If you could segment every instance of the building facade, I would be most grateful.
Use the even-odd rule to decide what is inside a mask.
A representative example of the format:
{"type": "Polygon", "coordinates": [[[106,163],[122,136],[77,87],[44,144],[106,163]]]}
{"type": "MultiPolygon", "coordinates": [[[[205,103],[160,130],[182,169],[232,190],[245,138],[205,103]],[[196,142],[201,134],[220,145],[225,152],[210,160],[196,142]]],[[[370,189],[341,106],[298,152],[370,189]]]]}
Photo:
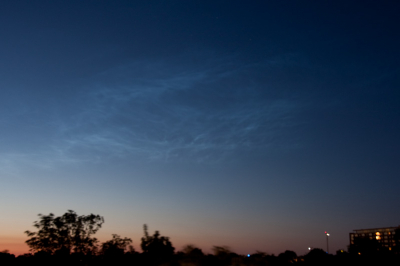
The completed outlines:
{"type": "Polygon", "coordinates": [[[377,249],[384,248],[391,251],[396,249],[396,245],[400,245],[399,240],[400,235],[395,235],[400,233],[400,226],[396,227],[389,227],[381,228],[363,229],[353,230],[353,232],[349,233],[350,243],[350,248],[359,246],[362,243],[374,243],[377,249]]]}

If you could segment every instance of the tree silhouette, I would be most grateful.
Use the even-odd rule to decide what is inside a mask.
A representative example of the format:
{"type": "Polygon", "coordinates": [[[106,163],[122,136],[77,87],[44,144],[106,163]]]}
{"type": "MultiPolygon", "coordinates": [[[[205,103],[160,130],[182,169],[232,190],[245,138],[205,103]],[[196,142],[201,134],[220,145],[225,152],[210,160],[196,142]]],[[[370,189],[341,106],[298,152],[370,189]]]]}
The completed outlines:
{"type": "Polygon", "coordinates": [[[305,262],[310,265],[328,265],[329,259],[330,259],[330,255],[325,252],[324,250],[317,248],[313,248],[309,253],[304,256],[305,262]]]}
{"type": "Polygon", "coordinates": [[[283,263],[293,263],[297,261],[297,255],[294,251],[288,250],[287,249],[284,253],[280,253],[278,256],[278,259],[283,263]]]}
{"type": "Polygon", "coordinates": [[[143,253],[150,257],[155,258],[159,258],[157,259],[162,260],[171,257],[174,253],[175,248],[172,245],[168,237],[160,236],[159,231],[155,231],[154,235],[152,236],[149,235],[147,226],[145,223],[144,228],[144,237],[141,238],[141,247],[143,251],[143,253]]]}
{"type": "MultiPolygon", "coordinates": [[[[132,242],[133,241],[129,238],[122,238],[118,235],[117,234],[113,234],[111,240],[104,242],[101,246],[101,251],[104,255],[109,256],[118,256],[123,255],[125,251],[132,242]]],[[[132,249],[133,251],[133,246],[132,249]]]]}
{"type": "Polygon", "coordinates": [[[200,249],[193,245],[189,244],[190,245],[186,245],[182,250],[182,252],[189,256],[194,257],[199,257],[204,256],[204,254],[201,249],[200,249]]]}
{"type": "Polygon", "coordinates": [[[225,256],[230,254],[231,252],[230,248],[227,246],[213,246],[212,250],[213,250],[215,256],[225,256]]]}
{"type": "Polygon", "coordinates": [[[39,214],[40,220],[34,222],[34,226],[39,230],[35,232],[28,231],[24,232],[30,237],[26,242],[32,251],[37,252],[41,251],[53,254],[62,251],[69,253],[73,252],[78,253],[87,254],[95,250],[97,241],[92,235],[96,233],[101,227],[104,222],[104,218],[94,214],[78,216],[74,211],[70,210],[60,217],[55,217],[54,214],[45,215],[39,214]]]}
{"type": "Polygon", "coordinates": [[[217,258],[217,265],[234,265],[238,263],[238,262],[233,261],[239,256],[236,253],[232,252],[228,246],[213,246],[212,250],[213,250],[215,257],[216,260],[217,258]]]}

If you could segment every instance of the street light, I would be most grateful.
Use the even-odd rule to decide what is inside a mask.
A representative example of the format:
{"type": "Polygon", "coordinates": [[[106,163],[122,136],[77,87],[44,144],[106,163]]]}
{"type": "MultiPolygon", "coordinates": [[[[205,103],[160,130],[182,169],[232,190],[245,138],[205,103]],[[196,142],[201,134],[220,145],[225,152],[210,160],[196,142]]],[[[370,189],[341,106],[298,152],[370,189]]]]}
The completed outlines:
{"type": "Polygon", "coordinates": [[[327,252],[329,255],[329,244],[328,239],[330,235],[330,234],[325,231],[325,232],[327,239],[327,252]]]}

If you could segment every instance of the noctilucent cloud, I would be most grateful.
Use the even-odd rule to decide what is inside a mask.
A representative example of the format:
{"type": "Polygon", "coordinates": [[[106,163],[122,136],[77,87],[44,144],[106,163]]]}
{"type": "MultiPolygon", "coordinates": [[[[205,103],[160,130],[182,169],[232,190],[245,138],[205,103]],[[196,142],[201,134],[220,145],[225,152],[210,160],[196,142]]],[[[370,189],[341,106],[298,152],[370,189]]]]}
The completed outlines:
{"type": "Polygon", "coordinates": [[[400,222],[399,167],[400,151],[400,71],[399,2],[349,1],[215,1],[3,1],[0,5],[0,184],[0,250],[7,249],[16,254],[28,253],[24,231],[30,230],[39,213],[61,215],[70,209],[81,215],[93,213],[103,215],[106,221],[97,236],[103,242],[113,233],[132,238],[135,249],[139,252],[143,223],[169,237],[177,251],[187,244],[193,244],[209,253],[214,245],[229,246],[232,251],[242,254],[251,254],[257,250],[277,254],[291,249],[301,255],[311,247],[326,249],[325,231],[329,232],[329,250],[346,249],[352,229],[398,226],[400,222]]]}

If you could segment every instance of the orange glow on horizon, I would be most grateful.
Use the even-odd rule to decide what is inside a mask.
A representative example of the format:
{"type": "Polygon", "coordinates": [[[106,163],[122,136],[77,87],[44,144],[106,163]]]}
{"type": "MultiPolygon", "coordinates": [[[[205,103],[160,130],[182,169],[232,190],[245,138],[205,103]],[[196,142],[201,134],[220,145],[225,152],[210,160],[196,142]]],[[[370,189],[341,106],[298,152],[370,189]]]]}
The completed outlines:
{"type": "Polygon", "coordinates": [[[24,254],[29,253],[29,248],[25,242],[26,239],[7,237],[5,238],[1,237],[0,246],[0,251],[4,251],[7,250],[8,252],[17,256],[24,254]]]}

